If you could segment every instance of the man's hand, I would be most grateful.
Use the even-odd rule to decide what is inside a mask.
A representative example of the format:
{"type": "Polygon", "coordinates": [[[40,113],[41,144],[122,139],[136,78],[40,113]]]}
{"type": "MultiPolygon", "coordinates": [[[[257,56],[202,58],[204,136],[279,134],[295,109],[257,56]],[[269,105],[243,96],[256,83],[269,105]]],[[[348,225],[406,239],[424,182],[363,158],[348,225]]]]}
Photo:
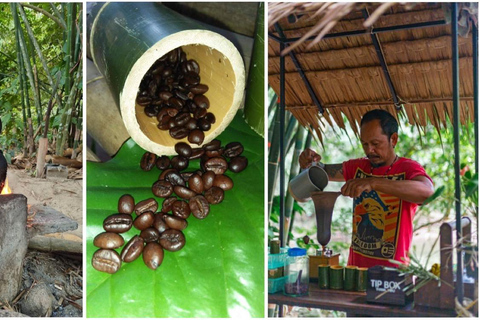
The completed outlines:
{"type": "Polygon", "coordinates": [[[311,166],[313,162],[318,162],[321,160],[321,156],[311,149],[307,148],[300,154],[299,159],[300,168],[305,169],[311,166]]]}
{"type": "Polygon", "coordinates": [[[352,179],[347,181],[343,187],[342,185],[341,191],[342,195],[347,196],[353,198],[359,197],[364,191],[369,192],[373,189],[373,183],[376,178],[359,178],[357,179],[352,179]]]}

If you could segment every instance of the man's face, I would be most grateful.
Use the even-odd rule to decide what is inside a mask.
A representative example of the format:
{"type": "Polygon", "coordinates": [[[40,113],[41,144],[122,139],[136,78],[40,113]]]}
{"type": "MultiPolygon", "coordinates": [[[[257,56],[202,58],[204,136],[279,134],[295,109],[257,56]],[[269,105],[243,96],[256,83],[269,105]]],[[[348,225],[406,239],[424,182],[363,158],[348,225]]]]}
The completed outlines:
{"type": "Polygon", "coordinates": [[[394,147],[397,141],[398,136],[395,132],[389,139],[383,132],[379,120],[373,120],[362,125],[360,135],[362,146],[366,155],[370,161],[373,167],[380,167],[389,164],[395,157],[394,147]]]}

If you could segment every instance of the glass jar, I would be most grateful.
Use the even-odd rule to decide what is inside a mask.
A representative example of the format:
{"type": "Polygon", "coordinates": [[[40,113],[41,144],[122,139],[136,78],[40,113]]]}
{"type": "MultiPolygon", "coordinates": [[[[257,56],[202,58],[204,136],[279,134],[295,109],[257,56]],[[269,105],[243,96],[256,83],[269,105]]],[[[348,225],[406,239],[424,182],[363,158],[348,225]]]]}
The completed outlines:
{"type": "Polygon", "coordinates": [[[285,272],[286,278],[284,288],[284,294],[291,296],[300,296],[308,294],[309,282],[309,258],[306,249],[300,248],[292,248],[288,250],[288,256],[286,262],[285,268],[285,272]]]}

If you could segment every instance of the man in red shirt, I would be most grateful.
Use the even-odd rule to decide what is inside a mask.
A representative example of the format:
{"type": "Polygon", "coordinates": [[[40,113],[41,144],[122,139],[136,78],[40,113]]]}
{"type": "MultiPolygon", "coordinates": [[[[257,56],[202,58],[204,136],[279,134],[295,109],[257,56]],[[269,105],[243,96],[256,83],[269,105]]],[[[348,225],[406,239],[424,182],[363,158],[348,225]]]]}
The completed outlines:
{"type": "MultiPolygon", "coordinates": [[[[353,213],[353,230],[348,265],[353,265],[361,267],[371,267],[376,265],[397,266],[387,261],[391,259],[404,263],[408,263],[408,256],[413,234],[413,220],[417,207],[433,194],[434,189],[432,180],[421,165],[410,159],[400,157],[394,152],[398,139],[398,124],[395,118],[386,111],[377,109],[367,112],[362,118],[361,123],[360,138],[366,157],[346,161],[341,164],[325,164],[324,168],[328,175],[330,181],[347,181],[341,189],[342,195],[354,198],[353,213]]],[[[307,168],[314,162],[319,162],[322,157],[310,149],[305,149],[300,156],[299,160],[301,168],[307,168]]]]}

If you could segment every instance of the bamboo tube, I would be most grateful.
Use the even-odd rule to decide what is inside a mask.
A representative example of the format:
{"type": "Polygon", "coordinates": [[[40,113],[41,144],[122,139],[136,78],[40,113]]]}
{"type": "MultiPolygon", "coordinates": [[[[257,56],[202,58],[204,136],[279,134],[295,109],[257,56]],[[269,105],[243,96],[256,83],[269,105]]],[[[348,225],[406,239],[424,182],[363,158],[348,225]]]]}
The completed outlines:
{"type": "Polygon", "coordinates": [[[99,71],[105,76],[113,95],[120,107],[120,111],[127,131],[136,143],[146,150],[161,155],[175,155],[174,146],[179,141],[172,138],[167,131],[162,131],[157,128],[157,121],[145,115],[142,107],[135,104],[138,88],[143,77],[156,60],[172,50],[181,47],[189,59],[194,59],[199,63],[201,82],[209,86],[209,91],[205,94],[210,101],[210,112],[214,113],[216,120],[211,129],[205,133],[204,143],[211,141],[225,129],[234,117],[243,99],[245,84],[245,68],[240,54],[231,42],[217,33],[207,30],[205,26],[173,11],[160,4],[150,3],[108,3],[101,6],[95,16],[91,31],[90,44],[93,60],[99,71]]]}

